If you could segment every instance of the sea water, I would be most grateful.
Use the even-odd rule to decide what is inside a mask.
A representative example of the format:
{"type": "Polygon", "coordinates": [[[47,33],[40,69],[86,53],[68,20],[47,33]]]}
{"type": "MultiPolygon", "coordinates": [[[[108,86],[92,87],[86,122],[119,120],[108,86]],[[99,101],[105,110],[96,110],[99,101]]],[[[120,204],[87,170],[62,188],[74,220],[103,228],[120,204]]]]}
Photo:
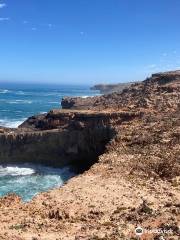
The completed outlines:
{"type": "Polygon", "coordinates": [[[47,112],[52,109],[60,108],[60,104],[61,100],[64,96],[76,97],[80,96],[81,97],[85,97],[90,96],[99,95],[97,91],[92,91],[89,86],[78,85],[72,86],[74,85],[62,85],[32,84],[34,85],[28,84],[20,84],[0,83],[0,126],[12,127],[16,127],[20,124],[26,119],[31,116],[34,115],[47,112]]]}
{"type": "Polygon", "coordinates": [[[66,167],[59,169],[50,167],[46,167],[41,165],[23,164],[19,165],[0,165],[0,196],[6,195],[10,193],[15,193],[19,195],[24,201],[28,201],[32,199],[36,195],[41,192],[46,191],[50,189],[55,187],[59,187],[66,181],[75,175],[68,167],[66,167]]]}
{"type": "MultiPolygon", "coordinates": [[[[91,91],[89,86],[57,85],[20,84],[0,83],[0,126],[15,128],[30,116],[42,113],[45,113],[52,109],[60,108],[61,99],[65,96],[70,96],[75,97],[79,96],[84,97],[98,95],[98,91],[91,91]]],[[[21,196],[24,201],[28,201],[38,193],[52,188],[61,186],[61,185],[75,174],[68,168],[57,169],[38,165],[30,165],[25,163],[24,165],[0,165],[0,196],[3,196],[9,193],[15,193],[21,196]]]]}

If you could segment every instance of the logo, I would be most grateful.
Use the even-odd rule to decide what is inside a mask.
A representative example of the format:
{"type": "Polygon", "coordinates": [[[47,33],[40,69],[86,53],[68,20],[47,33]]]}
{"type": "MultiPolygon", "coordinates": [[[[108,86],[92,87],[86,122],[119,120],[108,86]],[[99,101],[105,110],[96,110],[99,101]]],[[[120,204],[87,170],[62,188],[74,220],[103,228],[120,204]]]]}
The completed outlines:
{"type": "Polygon", "coordinates": [[[137,236],[141,236],[143,233],[144,232],[142,227],[138,227],[135,229],[135,233],[137,236]]]}

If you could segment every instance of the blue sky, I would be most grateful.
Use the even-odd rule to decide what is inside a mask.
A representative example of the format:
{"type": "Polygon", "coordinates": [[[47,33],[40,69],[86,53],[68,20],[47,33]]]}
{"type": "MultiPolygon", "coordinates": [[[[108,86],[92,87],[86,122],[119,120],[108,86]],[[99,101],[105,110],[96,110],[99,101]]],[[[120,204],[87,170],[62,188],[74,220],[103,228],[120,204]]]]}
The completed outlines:
{"type": "Polygon", "coordinates": [[[153,0],[149,1],[141,0],[51,0],[0,0],[0,81],[37,82],[78,83],[86,83],[91,84],[103,82],[107,83],[118,82],[122,82],[134,80],[142,80],[153,72],[164,71],[172,69],[180,69],[180,0],[153,0]]]}

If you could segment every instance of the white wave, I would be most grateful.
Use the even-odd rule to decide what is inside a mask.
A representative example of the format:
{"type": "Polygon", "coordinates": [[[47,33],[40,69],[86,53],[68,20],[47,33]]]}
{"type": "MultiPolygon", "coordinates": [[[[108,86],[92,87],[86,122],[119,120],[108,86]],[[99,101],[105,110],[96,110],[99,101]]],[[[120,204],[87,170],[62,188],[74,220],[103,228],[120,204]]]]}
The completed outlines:
{"type": "Polygon", "coordinates": [[[76,96],[74,97],[87,98],[91,98],[95,96],[84,95],[82,96],[81,94],[80,96],[76,96]]]}
{"type": "Polygon", "coordinates": [[[25,117],[24,120],[20,121],[16,121],[7,123],[7,126],[6,127],[12,128],[16,128],[23,123],[26,119],[25,117]]]}
{"type": "Polygon", "coordinates": [[[14,93],[17,95],[25,95],[25,92],[21,91],[18,91],[14,93]]]}
{"type": "Polygon", "coordinates": [[[12,91],[5,89],[0,89],[0,94],[4,94],[9,93],[12,91]]]}
{"type": "Polygon", "coordinates": [[[3,110],[0,110],[2,112],[10,112],[10,110],[5,109],[1,109],[3,110]]]}
{"type": "Polygon", "coordinates": [[[13,192],[21,196],[24,201],[29,201],[39,193],[53,188],[62,186],[63,183],[75,175],[68,167],[59,169],[55,168],[47,167],[41,165],[29,164],[24,164],[0,165],[0,196],[3,196],[11,192],[13,192]]]}
{"type": "Polygon", "coordinates": [[[81,98],[87,98],[91,96],[89,96],[81,96],[81,98]]]}
{"type": "Polygon", "coordinates": [[[103,94],[97,94],[93,95],[89,96],[89,95],[80,96],[78,97],[85,98],[92,98],[96,96],[101,96],[103,94]]]}
{"type": "Polygon", "coordinates": [[[5,127],[12,128],[16,128],[23,123],[26,119],[27,118],[24,118],[20,120],[12,120],[0,119],[0,126],[5,127]]]}
{"type": "Polygon", "coordinates": [[[55,101],[53,102],[48,102],[51,104],[60,104],[60,102],[55,101]]]}
{"type": "Polygon", "coordinates": [[[42,174],[48,176],[54,175],[55,176],[62,176],[67,174],[72,177],[73,175],[74,177],[75,173],[71,172],[69,168],[70,167],[56,168],[50,167],[37,164],[23,163],[25,164],[14,164],[0,165],[0,177],[9,175],[10,176],[23,176],[35,174],[42,174]]]}
{"type": "Polygon", "coordinates": [[[45,112],[41,111],[43,112],[40,112],[40,114],[47,114],[47,112],[43,111],[45,112]]]}
{"type": "Polygon", "coordinates": [[[35,170],[31,168],[20,167],[14,166],[5,166],[7,167],[0,166],[0,177],[9,176],[22,176],[31,175],[35,173],[35,170]]]}
{"type": "Polygon", "coordinates": [[[9,104],[31,104],[34,102],[30,100],[15,100],[13,101],[8,101],[9,104]]]}
{"type": "Polygon", "coordinates": [[[60,93],[44,93],[46,94],[42,94],[40,95],[46,97],[53,96],[61,97],[63,95],[60,93]]]}

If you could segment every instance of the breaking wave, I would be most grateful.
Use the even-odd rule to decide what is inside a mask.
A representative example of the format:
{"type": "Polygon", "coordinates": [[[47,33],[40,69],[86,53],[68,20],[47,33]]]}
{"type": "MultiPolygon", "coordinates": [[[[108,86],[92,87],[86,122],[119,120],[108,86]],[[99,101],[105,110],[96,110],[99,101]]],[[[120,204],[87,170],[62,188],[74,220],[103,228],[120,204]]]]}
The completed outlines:
{"type": "Polygon", "coordinates": [[[3,127],[16,128],[23,123],[26,119],[27,118],[24,118],[20,120],[10,120],[0,119],[0,126],[3,127]]]}
{"type": "Polygon", "coordinates": [[[0,94],[6,94],[12,92],[10,90],[4,89],[0,89],[0,94]]]}
{"type": "Polygon", "coordinates": [[[75,175],[68,167],[57,169],[58,168],[45,167],[41,165],[25,164],[18,165],[10,165],[6,166],[2,165],[0,167],[0,197],[10,193],[15,193],[22,197],[23,201],[28,201],[32,199],[36,195],[41,192],[46,191],[55,187],[60,187],[67,180],[75,175]]]}

